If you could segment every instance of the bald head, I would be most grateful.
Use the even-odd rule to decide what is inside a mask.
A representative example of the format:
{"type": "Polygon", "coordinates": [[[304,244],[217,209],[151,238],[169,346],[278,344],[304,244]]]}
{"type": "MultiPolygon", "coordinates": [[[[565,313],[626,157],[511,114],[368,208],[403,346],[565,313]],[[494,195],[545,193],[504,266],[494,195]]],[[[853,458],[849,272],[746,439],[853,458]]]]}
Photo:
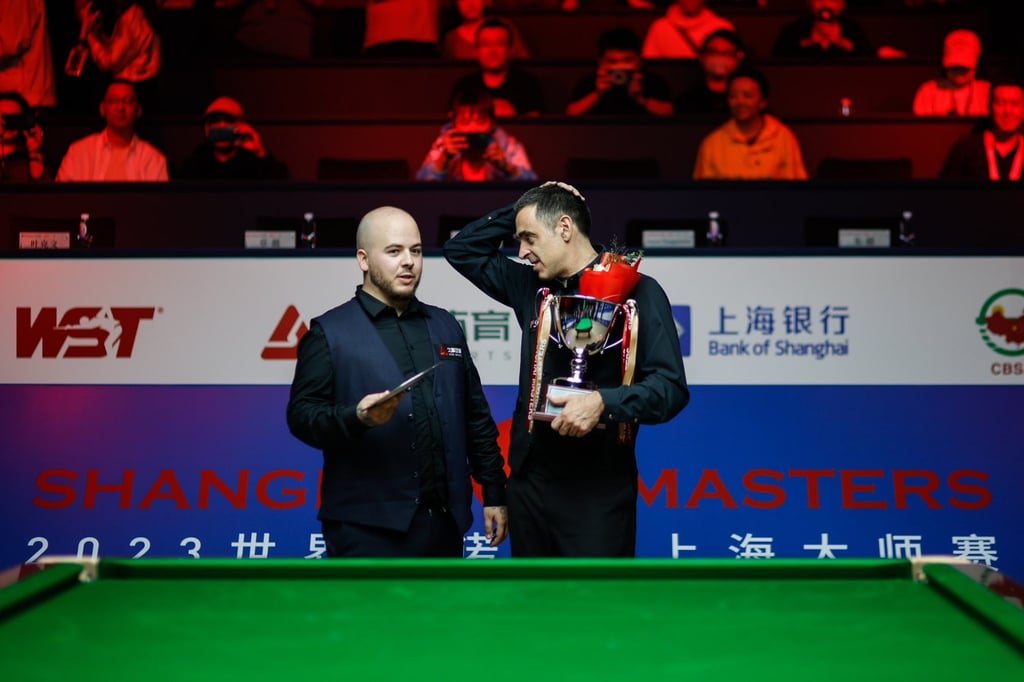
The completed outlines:
{"type": "Polygon", "coordinates": [[[359,224],[356,235],[357,259],[364,274],[363,290],[401,313],[413,298],[422,272],[422,244],[419,229],[413,217],[405,211],[396,207],[386,206],[372,210],[363,217],[359,224]]]}
{"type": "Polygon", "coordinates": [[[419,230],[414,218],[407,212],[399,208],[390,206],[384,206],[372,210],[363,216],[358,226],[356,236],[356,245],[357,249],[369,250],[375,245],[374,240],[385,235],[391,228],[411,226],[415,231],[419,242],[419,230]]]}

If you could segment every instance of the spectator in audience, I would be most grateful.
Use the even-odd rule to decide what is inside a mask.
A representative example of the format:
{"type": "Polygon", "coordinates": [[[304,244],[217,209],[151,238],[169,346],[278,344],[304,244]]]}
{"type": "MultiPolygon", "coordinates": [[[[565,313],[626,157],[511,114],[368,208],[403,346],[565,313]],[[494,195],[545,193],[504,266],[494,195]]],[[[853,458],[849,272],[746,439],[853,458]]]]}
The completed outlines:
{"type": "Polygon", "coordinates": [[[15,92],[0,92],[0,182],[37,182],[49,180],[42,152],[43,138],[43,131],[35,120],[28,102],[23,96],[15,92]]]}
{"type": "Polygon", "coordinates": [[[108,181],[140,181],[163,182],[169,180],[165,156],[153,146],[139,138],[135,132],[136,123],[142,112],[133,82],[115,80],[108,85],[99,110],[106,123],[105,130],[81,139],[71,144],[59,168],[56,179],[59,182],[108,181]]]}
{"type": "Polygon", "coordinates": [[[81,20],[90,57],[101,73],[114,80],[133,82],[137,98],[151,111],[156,110],[158,101],[156,80],[161,68],[161,41],[153,26],[156,10],[150,0],[75,0],[78,13],[81,20]]]}
{"type": "Polygon", "coordinates": [[[694,171],[694,179],[749,180],[806,180],[807,176],[798,141],[792,131],[773,115],[766,113],[770,86],[764,75],[753,69],[745,67],[736,71],[729,80],[727,88],[730,120],[704,138],[699,148],[694,171]]]}
{"type": "Polygon", "coordinates": [[[510,50],[513,34],[503,20],[492,18],[484,21],[478,30],[476,54],[480,70],[460,79],[453,89],[453,95],[471,89],[486,89],[494,100],[495,117],[500,118],[517,115],[539,115],[542,109],[542,93],[540,81],[533,75],[510,63],[510,50]]]}
{"type": "Polygon", "coordinates": [[[746,56],[744,46],[736,33],[729,30],[721,30],[713,33],[705,40],[700,53],[701,80],[693,87],[684,92],[675,103],[675,114],[729,114],[726,91],[728,80],[741,65],[746,56]]]}
{"type": "Polygon", "coordinates": [[[469,90],[456,94],[450,122],[444,125],[416,175],[417,180],[432,181],[460,181],[475,182],[509,180],[535,181],[537,177],[530,164],[525,147],[520,142],[496,125],[493,101],[489,93],[481,90],[469,90]]]}
{"type": "MultiPolygon", "coordinates": [[[[444,37],[442,49],[442,56],[449,59],[468,60],[477,58],[477,31],[488,18],[487,14],[492,4],[492,0],[456,0],[455,4],[461,19],[461,23],[447,32],[444,37]]],[[[509,59],[528,59],[530,54],[515,25],[507,19],[502,19],[511,35],[509,43],[509,59]]]]}
{"type": "Polygon", "coordinates": [[[913,112],[919,116],[942,116],[987,117],[990,98],[990,82],[976,78],[979,58],[981,54],[981,43],[977,33],[961,28],[950,33],[945,37],[942,61],[943,77],[925,82],[917,90],[913,104],[913,112]]]}
{"type": "Polygon", "coordinates": [[[276,180],[288,178],[289,173],[285,164],[277,160],[267,151],[258,132],[246,121],[243,108],[238,101],[230,97],[217,97],[207,108],[204,114],[204,140],[184,162],[180,175],[181,179],[198,180],[276,180]]]}
{"type": "Polygon", "coordinates": [[[644,69],[640,48],[640,41],[636,34],[625,28],[617,28],[602,34],[599,39],[598,47],[599,59],[596,73],[584,78],[576,85],[566,112],[568,116],[597,115],[643,115],[672,116],[673,110],[668,85],[664,79],[644,69]]]}
{"type": "Polygon", "coordinates": [[[440,0],[367,0],[365,14],[365,31],[362,54],[367,57],[404,58],[437,57],[440,26],[440,0]]]}
{"type": "Polygon", "coordinates": [[[941,179],[967,180],[1020,181],[1024,164],[1024,136],[1021,131],[1024,118],[1024,88],[1019,81],[997,80],[991,86],[990,119],[988,129],[969,134],[955,142],[949,151],[940,174],[941,179]]]}
{"type": "Polygon", "coordinates": [[[19,92],[32,108],[56,106],[56,91],[51,51],[44,0],[2,0],[2,18],[0,22],[0,92],[19,92]]]}
{"type": "Polygon", "coordinates": [[[860,56],[871,56],[873,51],[866,35],[860,25],[844,15],[847,0],[807,0],[811,13],[782,27],[773,50],[773,55],[777,57],[804,57],[825,58],[860,56]]]}
{"type": "Polygon", "coordinates": [[[716,14],[705,6],[705,0],[676,0],[668,9],[664,16],[654,21],[649,28],[643,44],[642,54],[645,59],[697,59],[705,40],[714,32],[722,30],[735,31],[734,24],[716,14]]]}

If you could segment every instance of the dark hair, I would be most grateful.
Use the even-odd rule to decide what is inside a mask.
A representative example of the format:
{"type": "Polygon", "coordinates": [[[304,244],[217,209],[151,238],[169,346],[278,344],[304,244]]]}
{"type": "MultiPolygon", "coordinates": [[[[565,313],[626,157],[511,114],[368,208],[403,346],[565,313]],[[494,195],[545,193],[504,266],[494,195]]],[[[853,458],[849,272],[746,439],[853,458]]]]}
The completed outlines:
{"type": "Polygon", "coordinates": [[[584,201],[572,193],[556,185],[547,185],[530,189],[521,196],[515,204],[514,211],[516,215],[522,210],[532,205],[536,205],[536,217],[540,222],[553,229],[557,221],[561,216],[566,215],[572,219],[580,233],[589,238],[591,226],[591,217],[589,208],[584,201]]]}
{"type": "MultiPolygon", "coordinates": [[[[19,105],[22,115],[31,114],[33,109],[23,95],[15,91],[8,91],[6,92],[0,92],[0,100],[5,100],[12,101],[19,105]]],[[[18,131],[18,144],[24,144],[24,131],[18,131]]]]}
{"type": "Polygon", "coordinates": [[[21,114],[29,114],[33,109],[24,96],[15,91],[7,91],[5,92],[0,92],[0,100],[5,100],[12,101],[18,104],[21,109],[21,114]]]}
{"type": "Polygon", "coordinates": [[[474,35],[476,43],[478,42],[481,31],[485,29],[494,28],[499,28],[504,30],[508,37],[508,45],[511,46],[515,41],[515,37],[512,29],[506,21],[500,18],[492,17],[484,20],[477,29],[474,35]]]}
{"type": "Polygon", "coordinates": [[[134,94],[138,98],[138,92],[136,83],[123,79],[111,79],[106,84],[103,90],[103,95],[101,99],[104,99],[112,86],[116,85],[125,85],[131,87],[134,94]]]}
{"type": "Polygon", "coordinates": [[[598,42],[598,52],[599,56],[603,56],[608,50],[618,50],[633,51],[639,53],[641,52],[641,41],[638,35],[633,31],[624,27],[620,27],[608,31],[600,35],[598,42]]]}
{"type": "Polygon", "coordinates": [[[1013,87],[1024,90],[1024,85],[1021,80],[1006,74],[999,74],[991,80],[989,103],[991,113],[991,106],[994,99],[996,89],[1002,87],[1013,87]]]}
{"type": "Polygon", "coordinates": [[[739,78],[748,78],[754,81],[758,84],[763,99],[768,99],[770,94],[770,84],[766,76],[760,71],[752,67],[746,66],[740,66],[729,78],[727,82],[727,91],[735,80],[739,78]]]}
{"type": "Polygon", "coordinates": [[[712,39],[720,39],[725,40],[734,46],[737,52],[746,52],[745,46],[738,34],[736,32],[726,29],[719,29],[708,35],[703,42],[701,46],[701,52],[706,51],[709,43],[712,39]]]}
{"type": "Polygon", "coordinates": [[[452,98],[451,111],[453,117],[457,108],[466,107],[474,109],[488,114],[493,120],[495,113],[493,97],[489,91],[483,88],[470,86],[457,91],[452,98]]]}

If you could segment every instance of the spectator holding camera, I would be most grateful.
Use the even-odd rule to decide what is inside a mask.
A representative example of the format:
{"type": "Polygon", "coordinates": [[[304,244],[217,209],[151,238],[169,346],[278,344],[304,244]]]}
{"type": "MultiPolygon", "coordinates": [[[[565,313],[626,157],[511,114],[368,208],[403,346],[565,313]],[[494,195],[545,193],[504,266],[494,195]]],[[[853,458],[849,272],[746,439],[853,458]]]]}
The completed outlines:
{"type": "Polygon", "coordinates": [[[275,180],[288,178],[289,173],[285,164],[277,160],[267,151],[258,132],[245,119],[244,109],[238,101],[230,97],[218,97],[207,108],[204,115],[204,142],[198,146],[183,164],[180,175],[181,179],[198,180],[275,180]]]}
{"type": "Polygon", "coordinates": [[[493,98],[486,90],[470,89],[456,94],[450,121],[443,126],[416,175],[418,181],[452,181],[475,182],[512,180],[531,181],[537,179],[522,143],[496,125],[493,98]]]}
{"type": "Polygon", "coordinates": [[[0,182],[18,183],[22,182],[43,182],[49,180],[42,154],[43,132],[31,113],[31,109],[26,99],[17,92],[0,92],[0,182]]]}
{"type": "Polygon", "coordinates": [[[168,178],[166,158],[160,151],[136,135],[136,124],[142,112],[133,82],[115,80],[108,85],[98,110],[106,123],[104,130],[81,139],[71,144],[56,175],[56,182],[166,182],[168,178]]]}
{"type": "Polygon", "coordinates": [[[617,28],[602,34],[598,44],[599,59],[596,73],[581,80],[574,90],[565,113],[570,116],[599,115],[642,115],[671,116],[674,110],[667,82],[660,77],[643,69],[640,40],[636,34],[625,28],[617,28]]]}

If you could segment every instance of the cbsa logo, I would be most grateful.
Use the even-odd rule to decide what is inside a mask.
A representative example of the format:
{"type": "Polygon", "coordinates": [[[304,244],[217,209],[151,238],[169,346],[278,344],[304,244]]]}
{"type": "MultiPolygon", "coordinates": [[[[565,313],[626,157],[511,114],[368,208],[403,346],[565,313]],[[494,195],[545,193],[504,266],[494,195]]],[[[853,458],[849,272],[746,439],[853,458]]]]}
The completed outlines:
{"type": "Polygon", "coordinates": [[[1004,289],[990,296],[983,305],[975,321],[981,337],[986,345],[995,352],[1003,356],[1014,357],[1024,355],[1024,289],[1004,289]]]}

